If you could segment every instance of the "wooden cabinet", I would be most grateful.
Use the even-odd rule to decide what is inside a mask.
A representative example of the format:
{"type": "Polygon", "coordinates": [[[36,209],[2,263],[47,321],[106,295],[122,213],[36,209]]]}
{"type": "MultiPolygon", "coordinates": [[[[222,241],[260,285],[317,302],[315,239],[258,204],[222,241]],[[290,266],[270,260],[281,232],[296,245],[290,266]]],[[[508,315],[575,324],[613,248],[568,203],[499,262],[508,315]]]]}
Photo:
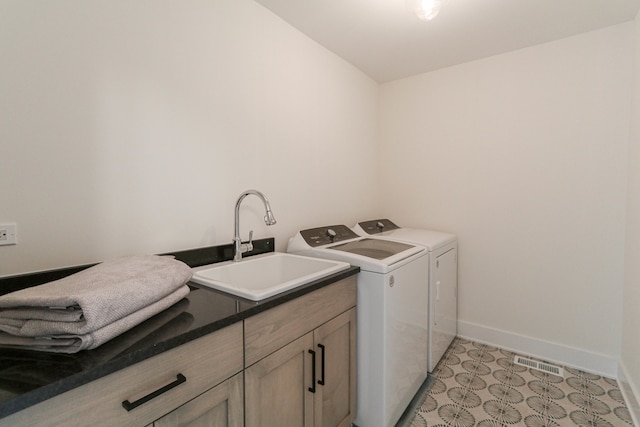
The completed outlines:
{"type": "Polygon", "coordinates": [[[199,396],[229,378],[242,371],[242,322],[232,325],[131,366],[35,405],[0,420],[0,427],[24,425],[33,426],[89,425],[96,426],[147,426],[169,412],[199,396]],[[144,398],[161,389],[166,390],[149,399],[144,398]],[[131,403],[134,408],[125,409],[124,401],[131,403]]]}
{"type": "Polygon", "coordinates": [[[355,308],[356,296],[355,278],[350,278],[336,283],[248,319],[245,322],[245,356],[247,365],[245,369],[245,413],[246,427],[275,426],[342,427],[349,426],[355,417],[356,401],[356,312],[355,308]],[[273,342],[287,343],[273,350],[273,342]],[[265,355],[268,344],[270,352],[265,355]]]}
{"type": "Polygon", "coordinates": [[[171,426],[244,427],[290,426],[347,427],[356,416],[356,278],[352,276],[260,313],[227,327],[35,405],[0,420],[0,427],[24,425],[33,426],[71,425],[167,427],[171,426]]]}

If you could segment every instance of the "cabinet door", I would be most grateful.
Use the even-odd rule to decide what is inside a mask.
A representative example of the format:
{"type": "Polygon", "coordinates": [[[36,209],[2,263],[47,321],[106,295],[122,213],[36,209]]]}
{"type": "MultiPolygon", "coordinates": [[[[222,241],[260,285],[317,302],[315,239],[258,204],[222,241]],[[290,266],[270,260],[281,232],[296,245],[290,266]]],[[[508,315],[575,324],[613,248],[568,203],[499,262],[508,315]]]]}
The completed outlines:
{"type": "Polygon", "coordinates": [[[355,417],[356,403],[356,309],[354,308],[324,324],[314,331],[315,348],[318,355],[316,362],[317,382],[317,392],[315,396],[315,427],[349,427],[355,417]]]}
{"type": "Polygon", "coordinates": [[[313,422],[313,393],[308,389],[313,387],[312,378],[312,364],[313,356],[309,352],[313,347],[313,333],[308,333],[247,368],[245,372],[245,413],[246,427],[288,426],[297,427],[311,427],[313,422]]]}
{"type": "Polygon", "coordinates": [[[153,427],[172,427],[176,426],[195,427],[242,427],[244,423],[243,414],[243,375],[239,373],[183,405],[165,416],[154,422],[153,427]]]}

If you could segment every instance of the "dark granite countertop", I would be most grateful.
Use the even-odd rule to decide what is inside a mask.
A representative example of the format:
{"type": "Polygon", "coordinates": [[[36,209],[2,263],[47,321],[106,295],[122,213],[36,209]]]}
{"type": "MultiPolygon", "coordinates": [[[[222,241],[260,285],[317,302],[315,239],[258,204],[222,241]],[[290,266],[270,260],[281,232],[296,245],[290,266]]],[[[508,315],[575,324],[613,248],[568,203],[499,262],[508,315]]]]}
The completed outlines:
{"type": "MultiPolygon", "coordinates": [[[[192,283],[190,294],[178,303],[112,340],[93,350],[82,351],[75,354],[63,354],[0,348],[0,418],[4,417],[168,350],[200,337],[345,278],[358,273],[359,268],[353,267],[256,303],[192,283]]],[[[41,284],[76,272],[89,266],[83,266],[9,278],[0,278],[0,294],[21,288],[41,284]]],[[[179,259],[194,267],[228,260],[232,254],[231,245],[213,247],[172,253],[179,259]]],[[[254,241],[255,250],[252,255],[273,251],[273,238],[254,241]]]]}

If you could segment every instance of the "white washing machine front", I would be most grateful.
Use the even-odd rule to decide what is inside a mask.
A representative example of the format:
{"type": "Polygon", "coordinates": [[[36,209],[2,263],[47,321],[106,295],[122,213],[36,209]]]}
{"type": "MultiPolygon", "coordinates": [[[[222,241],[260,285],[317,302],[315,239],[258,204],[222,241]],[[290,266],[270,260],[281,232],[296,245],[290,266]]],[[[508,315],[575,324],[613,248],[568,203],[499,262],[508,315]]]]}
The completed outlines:
{"type": "Polygon", "coordinates": [[[427,371],[431,373],[457,334],[457,237],[452,234],[431,230],[404,228],[398,226],[388,219],[378,219],[360,222],[353,228],[357,235],[386,240],[398,241],[421,245],[429,250],[429,264],[428,269],[424,274],[428,274],[429,298],[428,310],[429,328],[427,337],[428,347],[428,356],[427,371]]]}

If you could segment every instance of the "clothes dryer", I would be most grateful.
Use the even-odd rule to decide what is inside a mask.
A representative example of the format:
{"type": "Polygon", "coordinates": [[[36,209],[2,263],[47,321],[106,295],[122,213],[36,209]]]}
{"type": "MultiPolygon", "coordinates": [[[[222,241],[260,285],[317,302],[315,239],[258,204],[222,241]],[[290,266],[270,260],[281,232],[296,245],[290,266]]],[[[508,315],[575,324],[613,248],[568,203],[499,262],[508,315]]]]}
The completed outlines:
{"type": "Polygon", "coordinates": [[[429,230],[404,228],[398,226],[388,219],[377,219],[368,221],[359,222],[353,229],[358,235],[417,244],[425,247],[429,253],[429,259],[428,272],[422,273],[428,276],[429,297],[428,310],[428,333],[426,338],[428,345],[428,356],[427,371],[431,373],[451,343],[457,332],[457,237],[452,234],[429,230]]]}
{"type": "Polygon", "coordinates": [[[300,231],[289,240],[287,252],[347,262],[360,268],[357,278],[357,411],[354,424],[363,427],[391,427],[395,425],[426,378],[427,348],[426,336],[429,322],[424,314],[427,310],[428,294],[427,278],[424,273],[428,268],[428,252],[423,246],[388,240],[361,237],[344,225],[334,225],[300,231]]]}

